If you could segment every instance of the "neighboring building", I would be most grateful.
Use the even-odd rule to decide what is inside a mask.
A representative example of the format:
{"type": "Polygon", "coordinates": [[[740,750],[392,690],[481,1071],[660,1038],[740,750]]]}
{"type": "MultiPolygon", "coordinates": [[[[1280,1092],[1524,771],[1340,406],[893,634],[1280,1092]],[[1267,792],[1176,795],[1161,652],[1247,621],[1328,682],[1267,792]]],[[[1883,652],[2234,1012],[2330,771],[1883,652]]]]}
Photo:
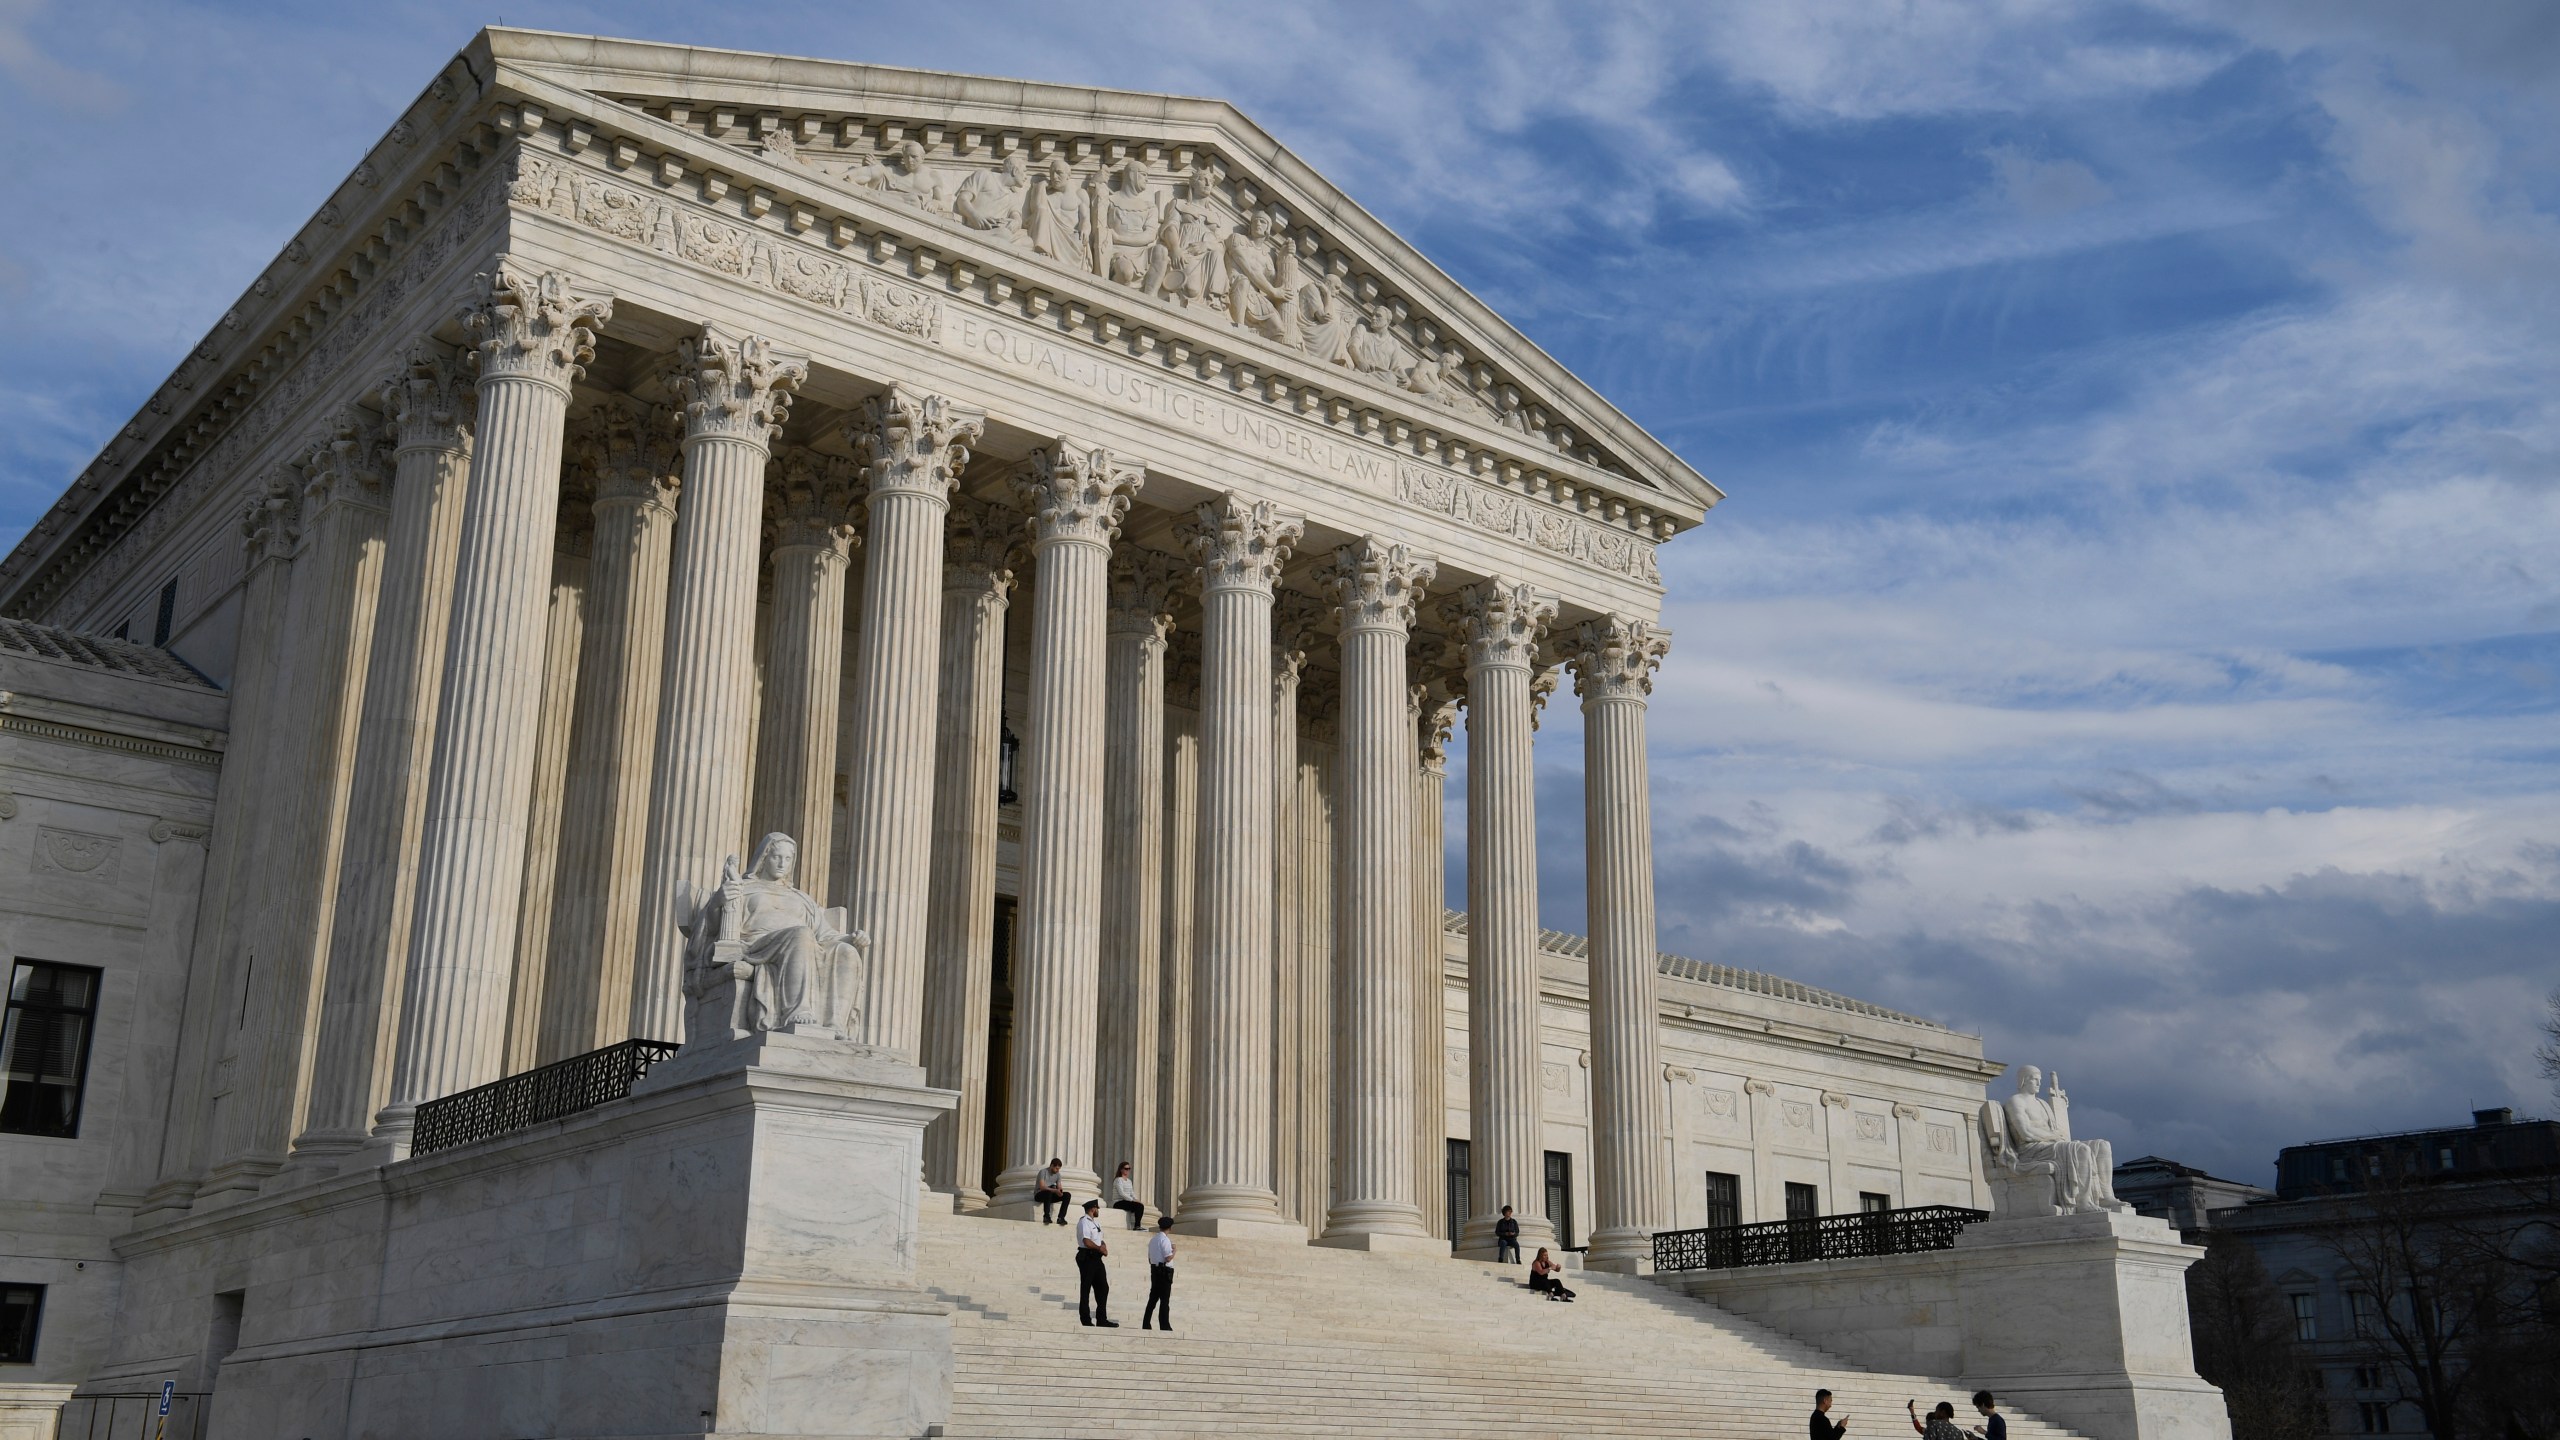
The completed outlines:
{"type": "Polygon", "coordinates": [[[2272,1191],[2210,1175],[2205,1171],[2157,1156],[2145,1156],[2114,1166],[2115,1194],[2140,1213],[2167,1220],[2188,1242],[2198,1243],[2216,1211],[2274,1197],[2272,1191]]]}

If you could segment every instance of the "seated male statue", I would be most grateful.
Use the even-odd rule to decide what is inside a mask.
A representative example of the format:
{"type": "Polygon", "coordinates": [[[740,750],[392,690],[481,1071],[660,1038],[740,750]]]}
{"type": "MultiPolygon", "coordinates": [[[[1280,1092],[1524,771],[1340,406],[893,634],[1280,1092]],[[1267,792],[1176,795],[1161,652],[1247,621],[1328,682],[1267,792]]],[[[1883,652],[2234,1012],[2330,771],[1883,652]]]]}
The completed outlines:
{"type": "Polygon", "coordinates": [[[2064,1214],[2128,1208],[2112,1193],[2112,1144],[2105,1140],[2075,1140],[2070,1133],[2067,1096],[2056,1075],[2048,1090],[2042,1070],[2028,1064],[2019,1068],[2016,1093],[2000,1104],[1985,1104],[1983,1116],[1986,1142],[1994,1162],[2014,1176],[2050,1175],[2053,1211],[2064,1214]]]}
{"type": "Polygon", "coordinates": [[[688,934],[685,966],[687,995],[707,1001],[724,982],[736,981],[740,991],[725,1018],[731,1031],[769,1031],[808,1024],[841,1030],[859,1019],[851,1001],[857,993],[866,937],[845,930],[842,909],[821,909],[814,898],[791,883],[798,855],[796,841],[779,832],[765,835],[743,875],[732,856],[724,866],[721,883],[705,900],[688,934]]]}

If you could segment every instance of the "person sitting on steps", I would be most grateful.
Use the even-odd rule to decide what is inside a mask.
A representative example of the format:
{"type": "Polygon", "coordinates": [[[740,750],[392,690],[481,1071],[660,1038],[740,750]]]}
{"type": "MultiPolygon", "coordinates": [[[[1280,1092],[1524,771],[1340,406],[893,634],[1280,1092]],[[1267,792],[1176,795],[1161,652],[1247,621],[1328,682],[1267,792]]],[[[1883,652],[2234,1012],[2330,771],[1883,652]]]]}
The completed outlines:
{"type": "Polygon", "coordinates": [[[1531,1267],[1529,1287],[1533,1292],[1544,1293],[1549,1300],[1569,1302],[1575,1298],[1575,1292],[1564,1286],[1558,1276],[1562,1267],[1551,1256],[1546,1246],[1541,1248],[1531,1267]]]}
{"type": "Polygon", "coordinates": [[[1495,1235],[1497,1243],[1497,1263],[1520,1263],[1520,1227],[1511,1206],[1505,1204],[1500,1211],[1500,1217],[1495,1227],[1495,1235]]]}
{"type": "Polygon", "coordinates": [[[1041,1223],[1068,1224],[1070,1215],[1070,1196],[1063,1186],[1062,1159],[1053,1157],[1048,1166],[1036,1176],[1033,1199],[1041,1205],[1041,1223]]]}
{"type": "Polygon", "coordinates": [[[1122,1161],[1119,1165],[1112,1181],[1112,1207],[1128,1215],[1128,1230],[1137,1231],[1143,1228],[1145,1205],[1138,1198],[1134,1190],[1131,1161],[1122,1161]]]}

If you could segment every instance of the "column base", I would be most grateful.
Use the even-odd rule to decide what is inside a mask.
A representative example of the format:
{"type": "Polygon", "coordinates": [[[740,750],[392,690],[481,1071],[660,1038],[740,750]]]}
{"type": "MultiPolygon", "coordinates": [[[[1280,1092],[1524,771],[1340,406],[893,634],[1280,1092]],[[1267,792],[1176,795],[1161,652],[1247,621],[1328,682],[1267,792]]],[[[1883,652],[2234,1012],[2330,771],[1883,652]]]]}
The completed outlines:
{"type": "Polygon", "coordinates": [[[1186,1218],[1178,1214],[1174,1229],[1176,1234],[1183,1236],[1304,1245],[1308,1243],[1308,1233],[1305,1224],[1280,1218],[1276,1213],[1268,1217],[1217,1215],[1186,1218]]]}
{"type": "Polygon", "coordinates": [[[1633,1275],[1650,1275],[1653,1271],[1651,1238],[1645,1232],[1632,1229],[1600,1231],[1592,1236],[1587,1252],[1581,1257],[1584,1268],[1594,1271],[1633,1275]]]}
{"type": "Polygon", "coordinates": [[[1371,1231],[1325,1234],[1309,1242],[1313,1246],[1371,1253],[1409,1255],[1433,1258],[1447,1258],[1451,1252],[1447,1242],[1425,1234],[1409,1234],[1371,1231]]]}
{"type": "MultiPolygon", "coordinates": [[[[1494,1261],[1498,1248],[1493,1228],[1500,1216],[1470,1219],[1463,1227],[1455,1251],[1461,1258],[1494,1261]]],[[[1554,1247],[1557,1238],[1551,1223],[1543,1218],[1520,1218],[1519,1245],[1521,1264],[1533,1257],[1540,1247],[1554,1247]]]]}

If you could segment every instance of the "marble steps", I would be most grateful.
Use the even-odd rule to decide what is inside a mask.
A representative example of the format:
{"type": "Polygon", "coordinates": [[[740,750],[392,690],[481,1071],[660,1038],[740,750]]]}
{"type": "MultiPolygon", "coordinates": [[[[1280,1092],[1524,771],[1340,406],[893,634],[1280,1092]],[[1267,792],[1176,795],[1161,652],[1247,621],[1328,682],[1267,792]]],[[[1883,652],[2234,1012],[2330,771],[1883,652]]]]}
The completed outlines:
{"type": "MultiPolygon", "coordinates": [[[[1870,1373],[1816,1348],[1631,1276],[1573,1274],[1576,1304],[1552,1305],[1522,1290],[1523,1269],[1434,1257],[1356,1254],[1304,1246],[1184,1239],[1177,1302],[1184,1328],[1170,1335],[1136,1328],[1145,1293],[1142,1235],[1111,1229],[1117,1331],[1077,1324],[1069,1230],[980,1217],[928,1215],[920,1278],[955,1310],[955,1406],[950,1437],[1261,1435],[1447,1437],[1708,1435],[1718,1440],[1754,1440],[1798,1434],[1814,1387],[1839,1390],[1853,1440],[1891,1440],[1907,1431],[1900,1400],[1960,1398],[1950,1381],[1870,1373]]],[[[2012,1413],[2016,1440],[2070,1440],[2070,1431],[2012,1413]]]]}

